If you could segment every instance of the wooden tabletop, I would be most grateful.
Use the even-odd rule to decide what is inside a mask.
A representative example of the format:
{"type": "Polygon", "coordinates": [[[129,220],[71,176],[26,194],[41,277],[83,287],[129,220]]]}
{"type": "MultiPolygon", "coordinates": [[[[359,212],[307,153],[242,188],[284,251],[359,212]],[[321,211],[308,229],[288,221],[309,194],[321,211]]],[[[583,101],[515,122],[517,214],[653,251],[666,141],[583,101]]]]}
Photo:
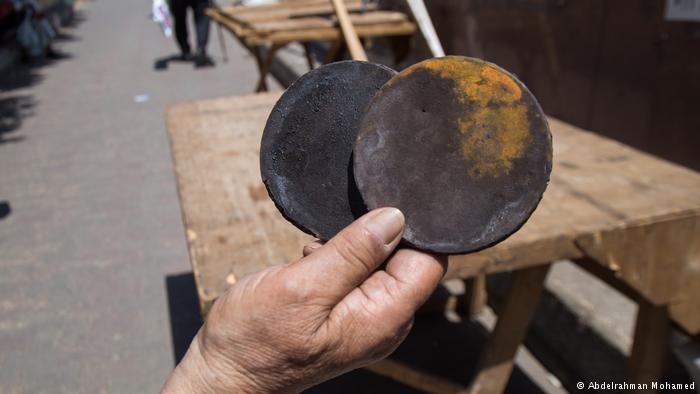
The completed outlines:
{"type": "MultiPolygon", "coordinates": [[[[301,0],[268,5],[254,6],[238,6],[222,8],[209,8],[206,13],[211,19],[228,29],[247,45],[252,46],[264,44],[279,44],[297,41],[333,41],[342,39],[342,33],[332,6],[328,0],[301,0]]],[[[360,0],[346,0],[345,4],[350,13],[349,17],[353,24],[359,37],[412,35],[416,30],[416,26],[406,14],[399,12],[378,10],[375,4],[363,5],[360,0]]]]}
{"type": "MultiPolygon", "coordinates": [[[[554,166],[550,184],[539,207],[522,229],[501,244],[475,254],[451,257],[447,277],[470,277],[477,274],[513,270],[559,260],[589,256],[612,271],[643,296],[655,304],[668,305],[675,320],[691,333],[700,333],[700,316],[696,303],[700,296],[700,174],[643,153],[621,144],[554,119],[549,119],[554,145],[554,166]]],[[[190,255],[202,309],[205,314],[214,299],[242,276],[265,267],[300,258],[302,246],[312,239],[283,219],[268,196],[260,177],[259,164],[259,146],[264,123],[280,93],[219,98],[173,105],[168,108],[167,119],[190,255]]]]}

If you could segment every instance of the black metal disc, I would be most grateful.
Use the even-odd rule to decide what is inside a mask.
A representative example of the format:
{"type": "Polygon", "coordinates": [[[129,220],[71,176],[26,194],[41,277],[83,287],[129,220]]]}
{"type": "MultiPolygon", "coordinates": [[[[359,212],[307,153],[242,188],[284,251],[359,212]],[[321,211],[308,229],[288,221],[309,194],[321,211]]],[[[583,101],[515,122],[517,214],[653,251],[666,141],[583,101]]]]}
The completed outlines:
{"type": "Polygon", "coordinates": [[[356,61],[343,61],[322,66],[302,76],[288,88],[275,105],[269,117],[262,137],[260,157],[262,178],[272,199],[285,218],[304,231],[324,240],[329,239],[355,219],[365,213],[366,209],[354,182],[352,171],[352,148],[358,132],[359,121],[369,101],[385,82],[397,73],[386,66],[356,61]]]}
{"type": "Polygon", "coordinates": [[[354,169],[356,181],[367,208],[391,206],[401,209],[407,218],[404,240],[415,247],[440,253],[457,254],[479,250],[501,241],[521,227],[536,207],[548,183],[552,160],[551,137],[546,118],[535,98],[519,80],[496,65],[475,59],[451,56],[423,61],[403,71],[386,83],[371,102],[360,124],[360,132],[354,148],[354,169]]]}

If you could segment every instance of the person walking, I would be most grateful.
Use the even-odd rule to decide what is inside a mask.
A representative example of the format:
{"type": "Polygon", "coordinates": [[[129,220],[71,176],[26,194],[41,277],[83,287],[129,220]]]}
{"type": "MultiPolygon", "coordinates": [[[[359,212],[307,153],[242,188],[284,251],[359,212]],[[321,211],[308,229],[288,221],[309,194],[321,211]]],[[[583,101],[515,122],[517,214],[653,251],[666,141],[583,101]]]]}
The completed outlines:
{"type": "Polygon", "coordinates": [[[176,40],[181,50],[181,56],[183,60],[193,60],[196,67],[206,67],[214,65],[213,59],[207,55],[206,50],[209,33],[209,19],[205,13],[206,8],[210,6],[210,0],[171,0],[170,8],[174,19],[176,40]],[[191,48],[189,42],[187,20],[187,9],[189,8],[193,11],[196,30],[197,48],[196,54],[192,57],[191,48]]]}

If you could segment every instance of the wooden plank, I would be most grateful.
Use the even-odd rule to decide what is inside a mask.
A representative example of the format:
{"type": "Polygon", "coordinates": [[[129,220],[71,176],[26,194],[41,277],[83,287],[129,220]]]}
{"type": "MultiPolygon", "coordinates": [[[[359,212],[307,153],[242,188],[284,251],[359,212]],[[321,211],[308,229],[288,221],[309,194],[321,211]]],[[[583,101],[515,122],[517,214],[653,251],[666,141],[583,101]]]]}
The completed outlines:
{"type": "Polygon", "coordinates": [[[276,100],[280,93],[246,96],[245,102],[222,100],[187,103],[169,107],[167,120],[181,203],[185,209],[183,217],[187,233],[188,247],[203,313],[206,314],[214,299],[243,276],[267,266],[284,263],[301,257],[301,247],[313,239],[283,219],[268,196],[260,179],[259,154],[260,132],[270,110],[270,104],[276,100]],[[221,120],[237,119],[231,124],[220,124],[221,120]]]}
{"type": "Polygon", "coordinates": [[[297,0],[293,1],[287,1],[276,3],[253,6],[246,6],[242,5],[222,7],[222,10],[229,14],[236,14],[257,13],[285,9],[304,8],[310,6],[327,4],[327,0],[297,0]]]}
{"type": "Polygon", "coordinates": [[[361,42],[360,41],[354,26],[349,16],[348,11],[343,1],[344,0],[329,0],[332,4],[346,44],[353,60],[367,61],[368,59],[361,42]]]}
{"type": "Polygon", "coordinates": [[[612,270],[595,260],[589,257],[585,257],[572,261],[577,265],[615,289],[622,294],[635,302],[639,302],[640,294],[626,282],[618,276],[616,272],[612,270]]]}
{"type": "Polygon", "coordinates": [[[517,350],[526,335],[529,324],[537,306],[547,273],[549,269],[549,265],[524,269],[513,273],[512,283],[495,327],[490,335],[484,348],[478,366],[476,375],[469,388],[469,394],[494,394],[503,392],[509,380],[517,350]]]}
{"type": "MultiPolygon", "coordinates": [[[[265,45],[277,43],[282,44],[297,41],[303,42],[314,41],[336,41],[342,39],[342,34],[336,26],[305,28],[296,23],[289,23],[293,28],[289,30],[265,31],[257,31],[233,19],[227,14],[215,8],[209,8],[206,13],[211,19],[220,24],[243,41],[246,46],[265,45]]],[[[360,25],[356,29],[357,34],[362,38],[377,36],[387,36],[410,35],[414,33],[416,29],[415,24],[409,21],[385,23],[369,23],[374,15],[353,17],[360,21],[360,25]]],[[[393,15],[391,19],[398,19],[393,15]]]]}
{"type": "Polygon", "coordinates": [[[578,237],[576,243],[585,253],[613,273],[627,285],[654,304],[671,306],[671,313],[679,324],[692,335],[697,334],[700,326],[700,308],[693,307],[693,300],[700,300],[700,221],[700,217],[690,212],[686,214],[681,212],[676,217],[655,219],[652,224],[644,222],[630,224],[622,228],[611,229],[578,237]]]}
{"type": "MultiPolygon", "coordinates": [[[[391,23],[395,23],[409,21],[409,18],[404,13],[392,11],[374,11],[358,14],[353,13],[348,16],[354,26],[365,25],[391,23]]],[[[330,19],[337,23],[336,17],[330,19]]]]}
{"type": "MultiPolygon", "coordinates": [[[[338,22],[336,18],[309,17],[304,18],[286,19],[273,21],[255,22],[249,24],[250,28],[254,30],[256,34],[264,34],[279,31],[303,30],[334,27],[338,26],[338,22]]],[[[399,12],[381,11],[375,11],[362,14],[350,14],[350,19],[354,26],[361,25],[384,24],[403,22],[408,20],[405,14],[399,12]]]]}
{"type": "Polygon", "coordinates": [[[660,382],[663,376],[663,368],[665,364],[667,353],[668,339],[670,332],[670,327],[667,307],[654,305],[648,301],[640,300],[632,350],[627,364],[627,381],[631,383],[650,385],[647,390],[634,390],[638,392],[657,392],[651,389],[651,382],[660,382]]]}
{"type": "Polygon", "coordinates": [[[332,28],[336,25],[329,18],[315,17],[305,17],[307,18],[293,19],[287,19],[271,21],[255,22],[249,24],[250,28],[254,30],[256,34],[267,34],[279,31],[285,31],[304,30],[324,28],[332,28]]]}
{"type": "Polygon", "coordinates": [[[444,378],[416,368],[401,362],[388,358],[363,368],[376,374],[398,381],[405,385],[425,393],[444,394],[458,393],[463,391],[465,388],[456,383],[444,378]]]}
{"type": "MultiPolygon", "coordinates": [[[[588,253],[596,254],[595,243],[585,240],[609,239],[615,231],[654,237],[669,234],[688,240],[698,239],[698,227],[683,220],[700,217],[700,175],[682,167],[658,159],[623,145],[550,118],[554,149],[554,165],[551,182],[539,207],[522,229],[501,244],[474,254],[451,257],[447,277],[467,278],[478,274],[520,269],[560,259],[583,257],[586,246],[588,253]]],[[[258,149],[264,123],[279,94],[266,94],[215,99],[171,106],[168,111],[168,125],[173,147],[176,171],[186,225],[196,235],[188,241],[202,303],[207,305],[232,283],[225,279],[231,274],[236,278],[260,268],[299,257],[303,243],[310,239],[282,218],[264,191],[258,168],[258,149]]],[[[685,267],[676,293],[653,290],[669,300],[671,316],[692,333],[697,333],[700,328],[697,306],[692,297],[698,298],[698,258],[683,261],[678,249],[687,257],[697,256],[698,242],[687,244],[678,241],[665,251],[670,258],[662,264],[648,264],[651,273],[659,269],[658,279],[668,279],[662,272],[672,261],[685,267]]],[[[622,248],[623,243],[602,242],[601,255],[609,244],[622,248]]],[[[647,289],[665,288],[650,278],[647,289]]],[[[615,251],[611,256],[623,255],[615,251]]]]}
{"type": "MultiPolygon", "coordinates": [[[[689,334],[700,338],[700,309],[698,306],[698,300],[700,300],[700,258],[696,257],[692,260],[687,260],[686,262],[673,298],[669,304],[669,312],[674,322],[675,322],[689,334]]],[[[690,252],[689,255],[696,256],[700,256],[700,247],[696,241],[694,245],[695,250],[690,252]]]]}
{"type": "Polygon", "coordinates": [[[244,26],[240,23],[231,18],[219,10],[215,8],[208,8],[205,12],[207,16],[224,27],[237,37],[239,38],[243,38],[251,34],[252,34],[252,30],[244,26]]]}
{"type": "MultiPolygon", "coordinates": [[[[624,229],[635,226],[655,226],[658,221],[698,216],[700,212],[700,175],[685,168],[663,161],[619,143],[581,130],[550,118],[554,147],[554,168],[549,186],[536,212],[523,228],[505,242],[480,253],[452,258],[447,276],[468,276],[480,272],[491,272],[552,260],[556,255],[560,258],[577,258],[583,256],[585,239],[607,231],[618,230],[624,233],[624,229]]],[[[686,225],[684,239],[697,239],[697,228],[686,225]]]]}
{"type": "Polygon", "coordinates": [[[285,1],[277,3],[252,6],[245,6],[243,5],[222,7],[222,10],[229,14],[239,14],[258,13],[271,12],[279,10],[289,10],[306,8],[311,6],[328,5],[328,0],[295,0],[293,1],[285,1]]]}
{"type": "MultiPolygon", "coordinates": [[[[333,15],[334,11],[330,3],[326,0],[323,4],[292,8],[278,9],[273,11],[259,12],[249,12],[241,14],[230,14],[232,18],[243,23],[249,24],[257,22],[261,22],[290,19],[300,19],[304,17],[321,16],[329,16],[333,15]]],[[[361,1],[354,1],[350,2],[345,2],[349,12],[361,12],[363,9],[361,1]]],[[[364,10],[367,11],[372,11],[377,9],[376,5],[370,4],[364,10]]]]}
{"type": "MultiPolygon", "coordinates": [[[[273,32],[269,34],[251,35],[245,38],[246,42],[250,45],[255,45],[275,43],[286,43],[296,41],[304,42],[307,41],[332,41],[342,39],[342,34],[337,27],[331,27],[327,28],[321,28],[304,30],[284,31],[273,32]]],[[[397,23],[374,25],[358,25],[355,30],[360,38],[379,36],[388,36],[411,35],[416,29],[415,23],[410,22],[402,22],[397,23]]]]}

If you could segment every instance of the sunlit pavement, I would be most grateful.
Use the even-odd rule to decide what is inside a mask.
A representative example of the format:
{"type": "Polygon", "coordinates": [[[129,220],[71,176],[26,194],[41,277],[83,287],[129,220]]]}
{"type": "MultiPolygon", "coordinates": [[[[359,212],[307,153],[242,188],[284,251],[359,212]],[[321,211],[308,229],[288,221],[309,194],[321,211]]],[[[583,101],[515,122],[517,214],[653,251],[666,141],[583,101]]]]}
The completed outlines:
{"type": "MultiPolygon", "coordinates": [[[[226,40],[230,61],[224,65],[216,33],[212,27],[209,49],[218,66],[196,71],[191,64],[171,62],[166,70],[154,71],[154,62],[177,52],[173,40],[164,37],[149,19],[150,2],[141,0],[97,1],[85,3],[74,24],[55,45],[66,57],[49,63],[17,68],[2,76],[0,99],[0,393],[29,392],[124,392],[157,392],[174,363],[170,309],[192,304],[191,279],[176,275],[190,270],[164,121],[164,109],[169,102],[252,92],[257,78],[254,61],[229,36],[226,40]]],[[[193,321],[191,315],[174,318],[193,321]]]]}

